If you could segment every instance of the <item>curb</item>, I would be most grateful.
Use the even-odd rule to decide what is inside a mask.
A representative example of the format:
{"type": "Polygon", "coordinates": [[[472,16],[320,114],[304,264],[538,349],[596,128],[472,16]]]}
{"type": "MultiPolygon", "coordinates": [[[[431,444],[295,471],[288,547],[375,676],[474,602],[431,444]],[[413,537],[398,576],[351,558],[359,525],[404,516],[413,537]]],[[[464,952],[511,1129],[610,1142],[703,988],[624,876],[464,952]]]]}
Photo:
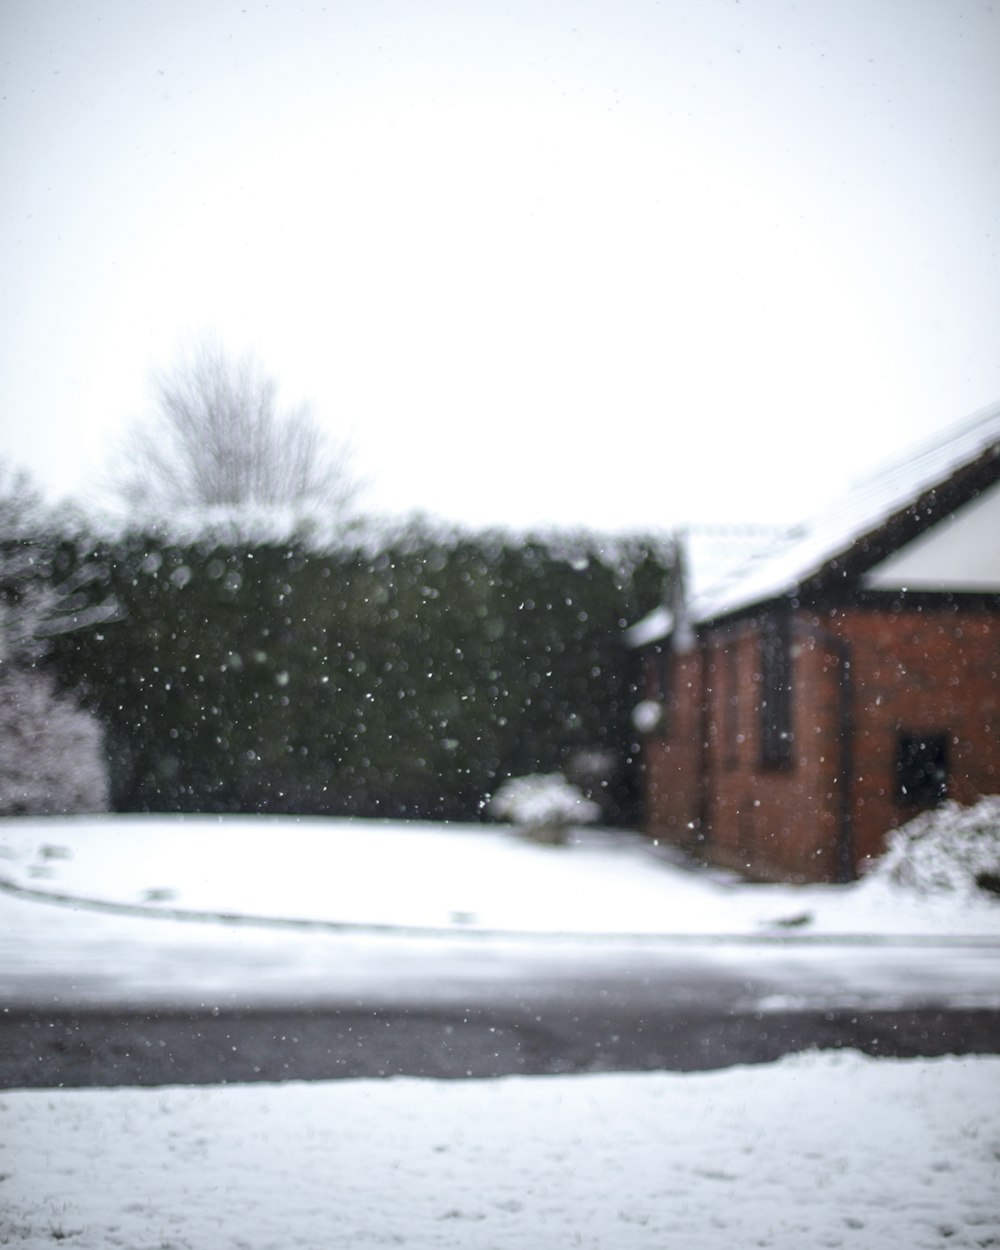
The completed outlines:
{"type": "Polygon", "coordinates": [[[111,914],[189,922],[287,930],[423,938],[461,938],[582,944],[641,945],[828,947],[843,946],[889,948],[1000,949],[1000,938],[987,935],[953,935],[812,934],[786,931],[745,934],[708,934],[656,932],[599,932],[486,928],[459,922],[440,926],[370,922],[357,922],[285,917],[261,917],[232,912],[217,912],[111,901],[34,888],[0,877],[0,892],[32,901],[111,914]]]}

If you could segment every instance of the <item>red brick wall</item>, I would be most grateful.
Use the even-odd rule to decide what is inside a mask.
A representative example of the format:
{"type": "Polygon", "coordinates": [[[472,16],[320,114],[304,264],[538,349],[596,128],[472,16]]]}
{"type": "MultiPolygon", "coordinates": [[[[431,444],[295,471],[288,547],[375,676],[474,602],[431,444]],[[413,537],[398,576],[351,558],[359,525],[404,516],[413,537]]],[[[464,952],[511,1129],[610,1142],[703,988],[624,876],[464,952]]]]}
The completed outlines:
{"type": "Polygon", "coordinates": [[[835,874],[837,753],[823,744],[835,739],[838,699],[838,670],[835,657],[798,627],[792,631],[792,759],[787,769],[762,766],[760,626],[757,621],[747,621],[714,636],[708,645],[716,676],[709,703],[710,745],[706,757],[709,795],[706,848],[711,859],[755,877],[810,880],[831,878],[835,874]]]}
{"type": "Polygon", "coordinates": [[[837,846],[844,792],[841,685],[843,655],[849,654],[854,729],[850,737],[850,792],[855,864],[882,851],[884,833],[915,813],[898,799],[895,766],[900,731],[945,732],[949,735],[949,795],[970,803],[981,794],[1000,792],[1000,614],[945,607],[892,613],[859,607],[821,615],[798,611],[792,628],[793,752],[788,769],[761,767],[760,700],[760,623],[752,619],[711,630],[692,654],[675,657],[665,734],[645,739],[646,831],[698,849],[715,862],[763,879],[834,880],[837,874],[837,846]]]}
{"type": "MultiPolygon", "coordinates": [[[[671,690],[665,693],[664,722],[660,732],[645,738],[643,748],[645,829],[651,837],[661,837],[683,846],[696,845],[699,808],[699,770],[701,727],[700,696],[702,677],[700,657],[697,652],[673,655],[671,662],[671,690]]],[[[650,655],[646,662],[650,667],[658,663],[658,657],[650,655]]]]}
{"type": "Polygon", "coordinates": [[[843,611],[830,621],[833,628],[847,640],[852,652],[856,723],[853,815],[858,858],[881,853],[885,832],[912,817],[913,809],[898,801],[895,765],[899,731],[946,732],[949,737],[948,795],[967,805],[984,794],[1000,793],[1000,613],[945,608],[879,613],[857,609],[843,611]]]}

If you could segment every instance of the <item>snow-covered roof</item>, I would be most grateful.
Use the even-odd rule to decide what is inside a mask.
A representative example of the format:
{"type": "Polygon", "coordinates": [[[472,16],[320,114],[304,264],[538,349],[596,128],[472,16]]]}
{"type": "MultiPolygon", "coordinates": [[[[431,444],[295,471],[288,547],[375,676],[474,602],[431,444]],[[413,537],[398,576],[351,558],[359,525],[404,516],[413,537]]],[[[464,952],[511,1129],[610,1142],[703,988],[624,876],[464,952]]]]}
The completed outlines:
{"type": "Polygon", "coordinates": [[[930,441],[921,444],[857,481],[843,496],[700,592],[696,589],[691,601],[691,616],[694,621],[706,621],[793,592],[832,561],[843,556],[934,487],[942,485],[963,467],[973,464],[991,451],[1000,457],[1000,402],[980,411],[930,441]]]}
{"type": "MultiPolygon", "coordinates": [[[[774,541],[783,531],[778,525],[730,523],[726,524],[697,524],[686,526],[675,535],[683,555],[683,573],[686,598],[696,598],[702,591],[718,582],[721,576],[744,562],[766,543],[774,541]]],[[[675,615],[667,606],[660,606],[625,630],[625,642],[629,648],[640,648],[665,639],[674,631],[675,615]]]]}
{"type": "Polygon", "coordinates": [[[734,523],[730,524],[698,524],[685,527],[680,536],[683,550],[685,591],[689,600],[695,600],[734,570],[741,567],[761,550],[772,547],[786,532],[787,526],[759,524],[734,523]]]}

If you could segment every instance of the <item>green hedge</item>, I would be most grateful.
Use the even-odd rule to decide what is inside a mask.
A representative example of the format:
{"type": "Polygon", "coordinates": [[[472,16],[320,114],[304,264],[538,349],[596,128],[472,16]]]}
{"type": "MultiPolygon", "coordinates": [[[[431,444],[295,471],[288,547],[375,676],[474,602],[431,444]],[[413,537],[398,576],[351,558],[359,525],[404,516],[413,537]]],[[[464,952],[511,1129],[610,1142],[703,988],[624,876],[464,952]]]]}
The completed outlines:
{"type": "Polygon", "coordinates": [[[479,819],[482,801],[503,777],[576,766],[596,788],[610,822],[630,819],[629,712],[633,702],[622,628],[657,603],[676,563],[669,540],[571,535],[440,534],[416,523],[387,534],[360,537],[323,548],[305,540],[254,542],[217,536],[179,542],[157,534],[133,534],[63,551],[62,562],[85,559],[96,572],[101,594],[116,597],[122,608],[118,621],[53,639],[52,658],[64,681],[79,688],[107,723],[114,807],[128,811],[248,811],[378,815],[461,820],[479,819]]]}

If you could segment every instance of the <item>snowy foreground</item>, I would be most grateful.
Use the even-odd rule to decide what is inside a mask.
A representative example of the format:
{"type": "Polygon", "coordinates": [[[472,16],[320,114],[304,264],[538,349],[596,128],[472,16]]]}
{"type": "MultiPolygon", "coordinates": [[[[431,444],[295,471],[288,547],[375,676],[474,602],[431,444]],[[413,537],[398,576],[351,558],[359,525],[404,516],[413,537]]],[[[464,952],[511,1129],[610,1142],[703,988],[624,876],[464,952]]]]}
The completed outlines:
{"type": "MultiPolygon", "coordinates": [[[[577,1247],[664,1249],[1000,1247],[1000,1058],[877,1060],[841,1052],[798,1054],[774,1064],[690,1074],[596,1075],[443,1082],[400,1078],[323,1083],[156,1089],[17,1090],[0,1093],[0,1245],[43,1247],[62,1240],[80,1250],[404,1246],[493,1250],[577,1247]]],[[[82,1000],[168,988],[175,1001],[240,990],[246,977],[315,986],[335,975],[372,977],[379,960],[393,959],[401,987],[433,949],[447,949],[455,967],[509,966],[530,942],[558,952],[563,967],[619,941],[617,960],[660,941],[733,941],[711,955],[756,966],[763,950],[782,960],[817,955],[801,972],[826,985],[865,957],[926,987],[930,955],[946,951],[938,972],[953,982],[974,953],[967,991],[977,1003],[1000,938],[1000,905],[959,894],[921,898],[875,878],[851,888],[745,887],[722,877],[686,871],[638,839],[599,833],[581,835],[570,848],[541,848],[502,830],[416,827],[358,822],[110,818],[94,821],[8,821],[0,825],[0,876],[14,889],[0,892],[0,990],[24,1004],[62,974],[82,1000]],[[233,923],[234,916],[277,919],[288,928],[233,923]],[[227,966],[217,985],[215,955],[227,966]]]]}
{"type": "Polygon", "coordinates": [[[695,1075],[612,1075],[563,1078],[507,1078],[490,1082],[374,1081],[187,1089],[15,1092],[0,1095],[3,1150],[0,1244],[42,1248],[59,1240],[80,1250],[122,1246],[132,1250],[384,1246],[528,1250],[578,1246],[622,1250],[854,1247],[865,1250],[1000,1246],[1000,1058],[876,1061],[851,1053],[807,1053],[771,1065],[695,1075]]]}

